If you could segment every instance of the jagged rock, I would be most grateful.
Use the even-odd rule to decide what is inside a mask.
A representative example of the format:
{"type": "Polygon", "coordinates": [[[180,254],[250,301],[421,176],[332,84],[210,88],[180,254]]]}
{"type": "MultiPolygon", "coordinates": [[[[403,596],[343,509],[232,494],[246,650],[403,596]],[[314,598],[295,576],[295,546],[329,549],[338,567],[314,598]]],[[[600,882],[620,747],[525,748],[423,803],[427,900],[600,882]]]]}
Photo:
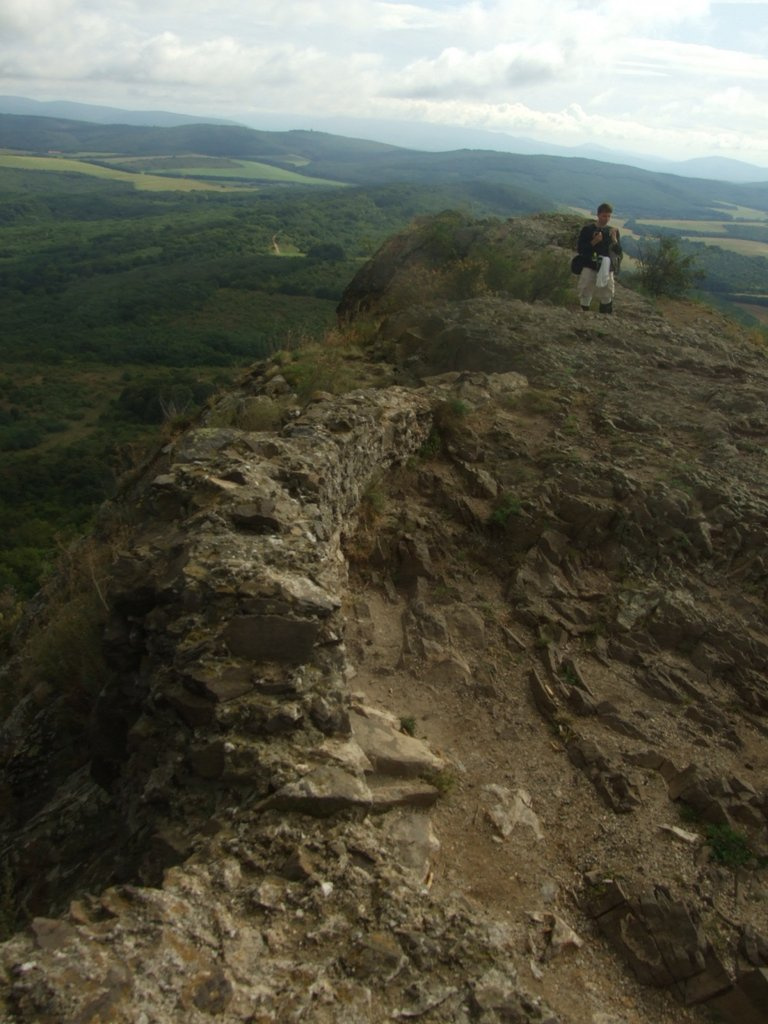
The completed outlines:
{"type": "Polygon", "coordinates": [[[594,743],[586,738],[574,736],[565,744],[568,755],[574,765],[582,770],[592,782],[607,806],[617,813],[629,813],[641,804],[637,786],[627,775],[613,768],[610,761],[594,743]]]}
{"type": "Polygon", "coordinates": [[[420,882],[428,877],[431,864],[441,845],[435,833],[431,820],[427,815],[405,810],[393,816],[387,828],[389,838],[396,853],[397,861],[404,869],[411,871],[420,882]]]}
{"type": "Polygon", "coordinates": [[[639,979],[645,983],[663,988],[672,987],[682,1002],[690,1005],[708,1001],[731,988],[731,979],[706,938],[702,928],[682,902],[673,900],[662,888],[630,898],[618,887],[612,884],[607,895],[601,896],[591,904],[590,911],[600,929],[624,956],[639,979]]]}
{"type": "Polygon", "coordinates": [[[538,957],[542,963],[546,963],[568,950],[580,949],[584,943],[578,934],[558,915],[550,913],[541,914],[536,913],[531,915],[532,920],[539,926],[542,934],[535,940],[529,939],[531,945],[539,948],[538,957]]]}
{"type": "Polygon", "coordinates": [[[518,824],[526,825],[532,830],[537,839],[543,839],[544,835],[539,818],[531,808],[531,795],[523,789],[513,793],[506,787],[492,784],[484,787],[486,796],[490,799],[490,806],[486,807],[486,815],[497,831],[501,838],[507,838],[518,824]]]}
{"type": "Polygon", "coordinates": [[[667,781],[670,800],[679,800],[692,808],[703,821],[716,825],[731,826],[734,821],[757,830],[764,828],[767,818],[751,788],[741,788],[742,784],[737,779],[735,787],[726,779],[706,776],[694,763],[682,771],[670,776],[667,781]]]}

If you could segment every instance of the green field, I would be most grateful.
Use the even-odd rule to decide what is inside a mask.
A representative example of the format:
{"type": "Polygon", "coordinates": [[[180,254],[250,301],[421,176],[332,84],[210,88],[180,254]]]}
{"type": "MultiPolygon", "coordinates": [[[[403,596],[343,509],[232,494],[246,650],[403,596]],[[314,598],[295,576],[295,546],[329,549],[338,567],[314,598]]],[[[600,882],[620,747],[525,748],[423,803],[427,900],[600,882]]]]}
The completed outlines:
{"type": "MultiPolygon", "coordinates": [[[[634,227],[649,233],[656,231],[673,232],[686,242],[715,246],[742,256],[768,258],[768,222],[761,212],[741,207],[738,211],[738,219],[687,220],[683,219],[643,218],[630,222],[634,227]]],[[[627,237],[640,237],[631,228],[626,231],[627,237]]]]}
{"type": "Polygon", "coordinates": [[[257,182],[281,183],[335,187],[346,187],[346,183],[302,175],[293,171],[256,161],[233,159],[219,159],[194,157],[152,158],[138,157],[128,159],[124,157],[105,156],[98,158],[104,163],[114,163],[116,169],[133,168],[133,173],[191,177],[202,179],[216,178],[239,179],[257,182]]]}
{"type": "Polygon", "coordinates": [[[703,235],[699,236],[690,236],[683,234],[683,238],[689,241],[703,242],[705,244],[719,247],[746,256],[759,256],[768,258],[768,243],[745,239],[734,238],[726,236],[703,235]]]}
{"type": "Polygon", "coordinates": [[[85,174],[93,177],[128,183],[139,191],[235,191],[237,186],[216,184],[188,178],[176,178],[155,174],[137,173],[106,167],[83,160],[54,156],[10,155],[6,153],[0,155],[0,167],[11,169],[85,174]]]}
{"type": "Polygon", "coordinates": [[[689,220],[655,219],[642,218],[637,220],[636,223],[650,228],[659,227],[674,230],[682,235],[694,232],[705,232],[712,234],[726,232],[732,221],[724,221],[716,219],[710,220],[689,220]]]}
{"type": "Polygon", "coordinates": [[[749,207],[733,205],[735,206],[729,206],[729,211],[734,219],[740,221],[755,221],[765,223],[768,219],[768,215],[765,211],[749,207]]]}
{"type": "Polygon", "coordinates": [[[77,156],[39,155],[14,153],[7,151],[0,152],[0,166],[12,169],[86,174],[98,178],[129,183],[138,190],[149,191],[229,191],[251,187],[250,183],[289,184],[337,188],[348,187],[344,182],[303,175],[291,170],[256,161],[233,159],[219,159],[198,157],[191,155],[180,157],[127,157],[114,154],[84,153],[77,156]]]}

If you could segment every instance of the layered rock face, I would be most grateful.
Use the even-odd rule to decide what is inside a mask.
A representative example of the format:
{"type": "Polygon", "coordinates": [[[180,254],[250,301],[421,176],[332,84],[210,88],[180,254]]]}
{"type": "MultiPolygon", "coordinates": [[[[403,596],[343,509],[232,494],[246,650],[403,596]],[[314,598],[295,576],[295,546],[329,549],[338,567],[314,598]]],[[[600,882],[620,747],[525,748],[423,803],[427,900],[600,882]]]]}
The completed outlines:
{"type": "MultiPolygon", "coordinates": [[[[369,340],[347,353],[355,384],[339,393],[300,394],[280,359],[255,367],[192,427],[158,451],[104,512],[101,534],[116,551],[103,597],[106,673],[84,715],[64,718],[61,695],[32,687],[5,722],[1,733],[5,918],[19,929],[0,948],[0,1019],[10,1021],[386,1021],[549,1021],[620,1024],[709,1019],[763,1021],[768,1003],[768,701],[766,600],[768,369],[764,348],[703,309],[678,325],[623,288],[609,317],[489,293],[459,301],[397,304],[437,258],[418,235],[393,240],[351,286],[340,308],[343,319],[372,318],[369,340]],[[252,426],[265,406],[279,411],[268,429],[252,426]]],[[[555,254],[564,237],[560,218],[502,225],[456,224],[452,259],[465,262],[478,250],[544,238],[555,254]]]]}

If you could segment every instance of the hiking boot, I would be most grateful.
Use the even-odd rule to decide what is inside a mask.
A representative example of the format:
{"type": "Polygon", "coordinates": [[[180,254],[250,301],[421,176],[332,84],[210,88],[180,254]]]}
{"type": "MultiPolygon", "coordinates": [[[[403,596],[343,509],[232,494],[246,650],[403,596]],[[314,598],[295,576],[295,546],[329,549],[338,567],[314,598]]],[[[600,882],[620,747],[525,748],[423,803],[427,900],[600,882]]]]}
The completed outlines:
{"type": "Polygon", "coordinates": [[[612,302],[609,303],[600,303],[599,308],[600,313],[613,313],[612,302]]]}
{"type": "Polygon", "coordinates": [[[590,306],[588,305],[583,305],[582,303],[581,308],[584,311],[590,311],[590,306]]]}

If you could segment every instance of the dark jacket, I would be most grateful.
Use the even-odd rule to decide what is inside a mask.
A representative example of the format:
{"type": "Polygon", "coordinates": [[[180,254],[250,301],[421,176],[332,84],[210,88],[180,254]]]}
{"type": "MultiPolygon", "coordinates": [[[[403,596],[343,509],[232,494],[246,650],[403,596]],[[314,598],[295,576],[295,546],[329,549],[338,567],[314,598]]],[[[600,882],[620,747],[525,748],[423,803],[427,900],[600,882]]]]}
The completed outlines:
{"type": "Polygon", "coordinates": [[[612,243],[610,237],[611,228],[607,226],[601,229],[596,222],[590,222],[581,229],[577,244],[577,250],[582,259],[583,266],[598,270],[601,256],[610,256],[612,269],[617,274],[622,255],[619,232],[616,228],[617,241],[612,243]],[[602,241],[596,246],[592,247],[592,237],[597,230],[602,232],[602,241]]]}

